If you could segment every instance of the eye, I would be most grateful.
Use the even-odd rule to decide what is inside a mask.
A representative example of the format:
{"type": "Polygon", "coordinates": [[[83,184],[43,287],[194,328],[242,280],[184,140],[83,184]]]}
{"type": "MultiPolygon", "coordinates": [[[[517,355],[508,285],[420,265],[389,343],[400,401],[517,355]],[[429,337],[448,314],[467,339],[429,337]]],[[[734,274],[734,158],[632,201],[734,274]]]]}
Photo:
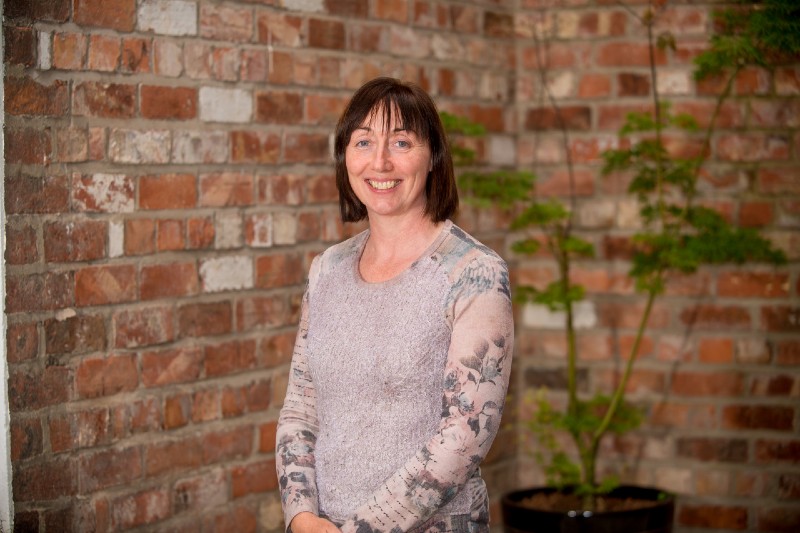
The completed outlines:
{"type": "Polygon", "coordinates": [[[357,140],[354,144],[354,147],[361,148],[368,147],[370,142],[366,139],[359,139],[361,140],[357,140]]]}
{"type": "Polygon", "coordinates": [[[406,149],[412,147],[412,143],[406,140],[399,140],[395,143],[398,148],[406,149]]]}

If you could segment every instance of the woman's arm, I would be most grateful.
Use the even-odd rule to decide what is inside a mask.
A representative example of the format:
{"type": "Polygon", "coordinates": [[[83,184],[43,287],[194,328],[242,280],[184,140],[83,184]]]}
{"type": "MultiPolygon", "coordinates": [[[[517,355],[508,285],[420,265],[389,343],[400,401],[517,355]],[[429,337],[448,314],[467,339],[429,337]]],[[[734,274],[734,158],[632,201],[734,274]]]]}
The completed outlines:
{"type": "Polygon", "coordinates": [[[505,264],[499,259],[472,260],[464,271],[455,287],[451,306],[453,323],[451,341],[446,362],[442,417],[436,432],[421,449],[390,477],[341,527],[342,532],[373,533],[399,531],[407,531],[423,522],[454,497],[470,478],[488,452],[499,426],[510,373],[513,344],[513,319],[505,264]]]}
{"type": "Polygon", "coordinates": [[[318,516],[318,499],[315,475],[315,450],[318,425],[316,410],[316,393],[312,379],[305,350],[308,330],[309,298],[312,277],[316,275],[316,258],[309,273],[309,284],[303,297],[301,308],[301,316],[293,354],[286,395],[279,417],[276,435],[276,467],[284,514],[285,523],[287,527],[298,514],[307,512],[318,516]]]}

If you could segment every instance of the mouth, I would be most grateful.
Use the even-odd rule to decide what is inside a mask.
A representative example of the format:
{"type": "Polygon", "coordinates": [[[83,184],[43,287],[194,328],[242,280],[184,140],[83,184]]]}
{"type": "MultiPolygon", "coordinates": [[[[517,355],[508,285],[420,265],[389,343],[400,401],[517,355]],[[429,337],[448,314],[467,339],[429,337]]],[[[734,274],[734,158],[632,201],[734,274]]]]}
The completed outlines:
{"type": "Polygon", "coordinates": [[[395,188],[400,182],[400,180],[386,180],[382,181],[370,180],[366,180],[369,185],[373,188],[379,190],[389,190],[395,188]]]}

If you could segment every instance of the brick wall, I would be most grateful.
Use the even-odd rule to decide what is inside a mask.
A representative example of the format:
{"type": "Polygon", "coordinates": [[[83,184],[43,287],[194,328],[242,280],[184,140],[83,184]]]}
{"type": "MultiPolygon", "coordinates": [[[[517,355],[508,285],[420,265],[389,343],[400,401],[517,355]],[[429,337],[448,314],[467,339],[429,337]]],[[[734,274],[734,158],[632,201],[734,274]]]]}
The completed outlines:
{"type": "MultiPolygon", "coordinates": [[[[339,223],[329,152],[331,129],[352,90],[378,74],[415,80],[429,90],[442,108],[485,123],[491,134],[474,145],[488,165],[522,164],[536,169],[549,193],[564,193],[563,154],[542,110],[534,67],[534,28],[556,31],[549,53],[554,87],[574,116],[573,150],[579,164],[581,226],[601,251],[599,259],[581,265],[577,275],[591,287],[590,313],[599,321],[581,340],[591,388],[611,381],[618,347],[629,341],[637,308],[624,275],[625,238],[632,231],[631,206],[614,185],[597,178],[598,152],[612,142],[624,111],[646,104],[647,71],[640,59],[643,34],[626,8],[578,1],[558,10],[541,1],[283,0],[10,0],[4,6],[7,343],[15,520],[18,531],[278,531],[282,529],[274,470],[274,429],[285,385],[305,271],[313,254],[359,229],[339,223]]],[[[725,130],[714,139],[714,169],[702,185],[709,200],[740,222],[764,228],[793,258],[791,268],[709,269],[676,285],[660,305],[633,386],[653,416],[646,429],[608,446],[609,463],[636,455],[627,477],[684,493],[677,517],[682,530],[779,530],[796,521],[800,481],[797,398],[800,394],[798,326],[799,70],[747,71],[726,114],[725,130]]],[[[679,51],[665,56],[665,88],[680,106],[710,110],[710,97],[689,78],[690,58],[704,43],[710,22],[706,9],[679,4],[665,22],[679,33],[679,51]]],[[[520,308],[514,389],[537,383],[544,370],[562,365],[559,332],[542,327],[535,313],[520,308]]],[[[503,215],[466,208],[457,221],[516,262],[515,279],[540,280],[553,274],[548,261],[518,263],[508,252],[503,215]]],[[[538,479],[533,469],[518,472],[513,432],[505,429],[485,470],[493,494],[538,479]]]]}

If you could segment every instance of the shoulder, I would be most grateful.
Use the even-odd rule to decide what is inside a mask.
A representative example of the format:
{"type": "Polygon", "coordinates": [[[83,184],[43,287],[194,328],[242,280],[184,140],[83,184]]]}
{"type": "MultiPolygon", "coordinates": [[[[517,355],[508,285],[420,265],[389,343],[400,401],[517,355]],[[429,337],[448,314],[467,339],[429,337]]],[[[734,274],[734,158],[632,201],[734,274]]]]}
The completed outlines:
{"type": "Polygon", "coordinates": [[[507,264],[496,252],[479,241],[459,227],[453,223],[449,232],[438,251],[441,253],[441,260],[447,271],[452,285],[454,289],[472,288],[467,292],[486,290],[497,290],[510,298],[509,276],[507,264]]]}
{"type": "Polygon", "coordinates": [[[346,240],[331,246],[313,259],[308,276],[310,286],[315,285],[319,278],[335,270],[340,266],[344,264],[351,264],[360,252],[367,237],[367,229],[354,236],[346,240]]]}

